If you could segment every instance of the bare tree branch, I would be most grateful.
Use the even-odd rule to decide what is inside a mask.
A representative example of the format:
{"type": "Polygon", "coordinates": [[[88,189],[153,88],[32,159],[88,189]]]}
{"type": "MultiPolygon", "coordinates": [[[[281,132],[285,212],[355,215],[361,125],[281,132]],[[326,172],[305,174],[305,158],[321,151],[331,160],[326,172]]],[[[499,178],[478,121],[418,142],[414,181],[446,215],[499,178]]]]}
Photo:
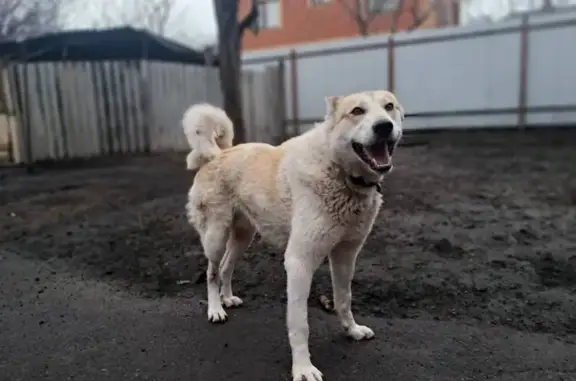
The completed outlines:
{"type": "Polygon", "coordinates": [[[354,4],[352,6],[348,0],[338,0],[338,1],[341,5],[352,17],[356,19],[356,18],[361,17],[360,6],[361,8],[361,0],[353,0],[354,4]]]}
{"type": "MultiPolygon", "coordinates": [[[[359,33],[363,36],[367,36],[370,32],[370,27],[373,21],[380,16],[381,16],[387,12],[370,11],[369,0],[338,0],[339,4],[347,11],[354,20],[357,25],[359,33]]],[[[392,5],[399,3],[395,8],[401,8],[402,0],[382,0],[380,5],[385,5],[388,3],[392,5]]]]}
{"type": "Polygon", "coordinates": [[[398,29],[398,25],[403,11],[403,1],[399,1],[394,12],[391,25],[390,28],[390,33],[396,33],[398,29]]]}
{"type": "MultiPolygon", "coordinates": [[[[412,17],[412,23],[403,29],[410,31],[418,28],[424,24],[434,13],[446,12],[446,8],[441,8],[449,5],[440,3],[444,0],[432,0],[426,1],[427,7],[424,9],[422,2],[418,0],[383,0],[379,3],[392,11],[388,12],[371,12],[369,8],[369,0],[338,0],[339,4],[347,11],[357,24],[359,33],[363,36],[370,34],[370,27],[376,18],[381,17],[391,17],[391,22],[389,28],[389,33],[394,33],[398,31],[400,20],[404,12],[409,12],[412,17]]],[[[454,2],[459,0],[448,0],[454,2]]]]}
{"type": "Polygon", "coordinates": [[[26,1],[18,0],[0,0],[0,40],[19,39],[36,36],[43,33],[52,32],[58,29],[58,20],[62,4],[61,0],[30,0],[26,1]]]}
{"type": "Polygon", "coordinates": [[[94,18],[91,24],[95,28],[110,27],[124,25],[129,25],[138,28],[148,29],[150,31],[162,35],[166,34],[166,28],[176,2],[176,0],[125,0],[121,1],[115,0],[109,0],[98,7],[100,12],[94,18]]]}
{"type": "MultiPolygon", "coordinates": [[[[371,24],[374,19],[382,15],[382,12],[378,12],[376,11],[370,12],[368,5],[366,1],[357,0],[357,2],[361,2],[360,6],[360,12],[364,11],[365,15],[365,19],[367,24],[371,24]]],[[[394,0],[386,0],[384,3],[392,2],[392,4],[396,1],[394,0]]],[[[396,7],[397,9],[400,5],[402,1],[398,1],[398,5],[396,7]]]]}
{"type": "Polygon", "coordinates": [[[156,0],[151,2],[148,0],[143,3],[147,3],[148,7],[144,13],[144,19],[148,28],[154,32],[164,35],[166,31],[166,26],[175,4],[175,0],[156,0]]]}
{"type": "Polygon", "coordinates": [[[241,35],[243,34],[245,30],[253,25],[257,22],[259,14],[258,8],[258,4],[257,0],[252,0],[251,9],[250,11],[239,24],[239,31],[241,35]]]}
{"type": "Polygon", "coordinates": [[[419,28],[422,24],[428,20],[435,10],[435,6],[434,1],[428,1],[428,5],[427,9],[423,10],[421,4],[420,0],[413,0],[412,4],[410,8],[410,12],[412,17],[412,22],[406,29],[407,31],[411,31],[419,28]]]}
{"type": "Polygon", "coordinates": [[[377,15],[376,13],[372,13],[368,12],[368,5],[366,0],[338,0],[340,4],[350,15],[354,20],[357,25],[359,33],[363,36],[369,35],[369,27],[371,23],[377,15]]]}

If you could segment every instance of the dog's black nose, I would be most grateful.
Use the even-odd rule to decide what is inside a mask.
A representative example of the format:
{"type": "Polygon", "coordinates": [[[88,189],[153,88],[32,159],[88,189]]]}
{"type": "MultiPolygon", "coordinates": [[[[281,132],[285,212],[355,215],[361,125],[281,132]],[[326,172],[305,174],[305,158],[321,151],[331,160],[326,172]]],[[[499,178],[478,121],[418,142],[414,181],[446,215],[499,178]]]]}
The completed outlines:
{"type": "Polygon", "coordinates": [[[393,123],[390,121],[379,121],[373,125],[373,130],[376,135],[380,138],[388,138],[392,132],[393,128],[393,123]]]}

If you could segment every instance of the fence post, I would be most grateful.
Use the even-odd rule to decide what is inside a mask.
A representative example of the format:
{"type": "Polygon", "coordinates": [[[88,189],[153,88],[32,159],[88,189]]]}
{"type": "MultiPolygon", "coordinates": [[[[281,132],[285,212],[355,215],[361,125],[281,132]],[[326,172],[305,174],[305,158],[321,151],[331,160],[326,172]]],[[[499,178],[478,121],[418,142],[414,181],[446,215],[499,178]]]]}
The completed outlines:
{"type": "Polygon", "coordinates": [[[145,56],[140,61],[140,71],[139,69],[140,77],[140,89],[141,93],[139,98],[141,110],[143,117],[143,122],[142,126],[143,130],[142,134],[144,142],[144,153],[149,154],[153,151],[152,142],[153,137],[155,137],[152,130],[156,127],[155,115],[150,101],[151,91],[152,91],[150,81],[150,71],[149,62],[145,56]]]}
{"type": "Polygon", "coordinates": [[[13,163],[13,147],[12,116],[13,108],[11,102],[9,101],[10,97],[10,88],[8,82],[8,68],[7,68],[9,64],[7,60],[0,60],[0,101],[2,112],[5,116],[6,120],[6,131],[5,131],[7,142],[7,148],[8,163],[13,163]]]}
{"type": "Polygon", "coordinates": [[[519,86],[518,109],[518,125],[520,129],[525,129],[527,121],[527,96],[528,74],[528,60],[529,38],[529,29],[528,16],[524,14],[521,19],[520,40],[520,71],[519,86]]]}
{"type": "Polygon", "coordinates": [[[291,64],[291,93],[292,113],[294,133],[297,136],[300,132],[300,125],[298,103],[299,100],[298,87],[297,57],[296,51],[293,48],[290,52],[289,57],[291,64]]]}
{"type": "Polygon", "coordinates": [[[8,65],[6,69],[7,71],[8,89],[10,100],[10,115],[14,116],[14,123],[10,125],[12,159],[12,163],[19,164],[24,163],[23,154],[23,118],[20,100],[20,94],[18,84],[18,79],[17,64],[12,63],[8,65]]]}
{"type": "Polygon", "coordinates": [[[20,67],[19,76],[20,84],[23,114],[24,115],[23,122],[23,128],[25,160],[26,166],[28,172],[33,172],[33,159],[34,155],[32,143],[32,127],[30,118],[31,112],[29,81],[29,77],[27,71],[30,64],[25,64],[20,67]]]}
{"type": "Polygon", "coordinates": [[[157,127],[157,120],[150,100],[153,89],[150,80],[150,76],[151,62],[148,57],[149,49],[147,39],[142,42],[141,50],[142,54],[140,58],[140,72],[141,86],[140,103],[143,111],[144,121],[143,128],[144,126],[144,152],[149,155],[154,149],[152,140],[156,137],[153,130],[157,127]]]}
{"type": "Polygon", "coordinates": [[[284,56],[278,60],[278,100],[278,116],[281,130],[280,131],[279,141],[274,143],[279,144],[288,138],[287,130],[286,111],[286,100],[285,77],[285,67],[284,56]]]}
{"type": "Polygon", "coordinates": [[[395,89],[395,43],[394,38],[391,33],[388,38],[387,50],[388,66],[388,90],[394,93],[395,89]]]}
{"type": "Polygon", "coordinates": [[[244,89],[243,100],[242,98],[243,106],[243,112],[248,116],[244,118],[245,134],[245,139],[247,142],[254,141],[259,141],[258,131],[261,126],[257,117],[255,109],[256,105],[255,95],[254,76],[255,76],[253,71],[245,70],[242,71],[240,81],[241,85],[241,89],[244,89]]]}

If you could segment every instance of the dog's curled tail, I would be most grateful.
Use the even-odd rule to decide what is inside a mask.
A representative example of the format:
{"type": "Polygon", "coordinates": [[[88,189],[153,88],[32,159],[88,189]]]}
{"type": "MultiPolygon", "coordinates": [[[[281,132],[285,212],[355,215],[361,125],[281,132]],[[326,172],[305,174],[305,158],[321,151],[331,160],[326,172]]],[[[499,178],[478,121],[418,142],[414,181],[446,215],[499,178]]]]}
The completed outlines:
{"type": "Polygon", "coordinates": [[[231,147],[234,135],[233,130],[233,123],[227,115],[224,110],[212,105],[205,103],[193,105],[187,109],[183,116],[182,123],[185,135],[190,146],[191,150],[186,159],[187,167],[188,170],[196,170],[219,155],[223,149],[231,147]]]}

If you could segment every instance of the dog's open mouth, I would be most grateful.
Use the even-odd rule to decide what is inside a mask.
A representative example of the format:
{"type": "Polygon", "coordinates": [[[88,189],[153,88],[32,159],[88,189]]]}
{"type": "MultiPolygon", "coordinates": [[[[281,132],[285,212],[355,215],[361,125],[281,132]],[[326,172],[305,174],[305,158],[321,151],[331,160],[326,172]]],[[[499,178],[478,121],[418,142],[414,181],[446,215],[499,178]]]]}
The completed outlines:
{"type": "Polygon", "coordinates": [[[390,171],[392,167],[391,158],[395,145],[395,141],[383,140],[370,145],[364,145],[356,142],[352,142],[352,148],[362,161],[369,165],[374,171],[385,173],[390,171]]]}

